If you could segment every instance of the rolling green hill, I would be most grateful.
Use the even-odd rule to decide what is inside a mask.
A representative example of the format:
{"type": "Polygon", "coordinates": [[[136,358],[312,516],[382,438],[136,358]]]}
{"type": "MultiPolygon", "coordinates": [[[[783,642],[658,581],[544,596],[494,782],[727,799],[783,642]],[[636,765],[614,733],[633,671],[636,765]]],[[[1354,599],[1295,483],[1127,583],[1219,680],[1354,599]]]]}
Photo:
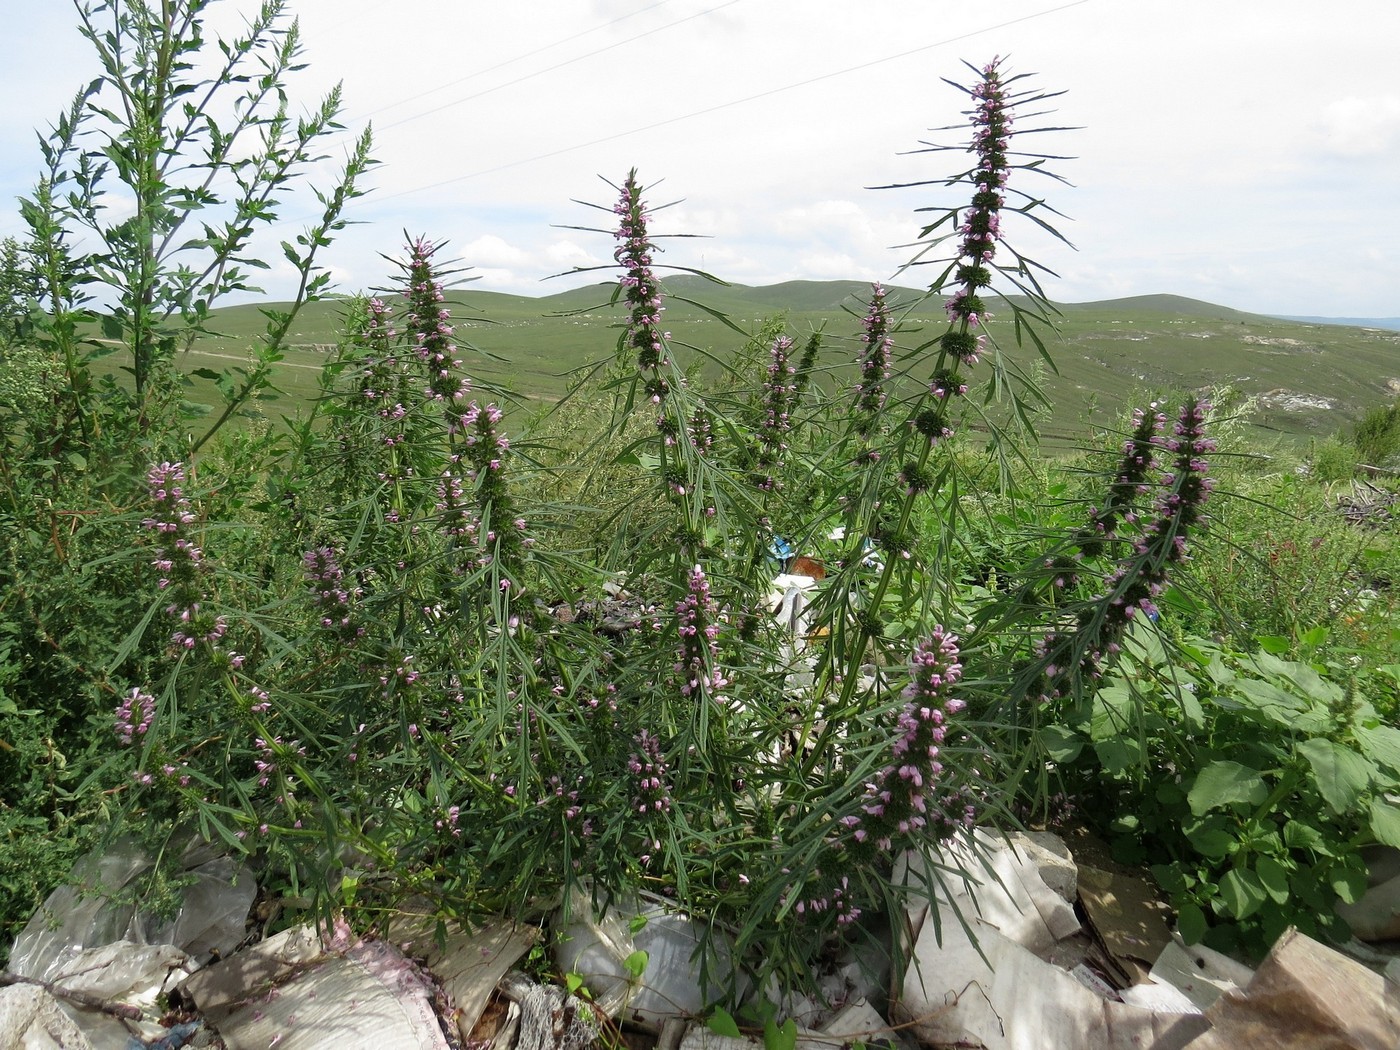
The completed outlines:
{"type": "MultiPolygon", "coordinates": [[[[1046,433],[1065,437],[1081,431],[1086,417],[1106,419],[1144,394],[1231,384],[1258,400],[1257,426],[1298,440],[1332,433],[1372,406],[1400,397],[1400,332],[1267,318],[1175,295],[1155,295],[1060,306],[1059,331],[1046,336],[1058,373],[1044,376],[1056,408],[1046,433]]],[[[461,288],[447,295],[459,335],[481,352],[467,355],[466,368],[484,384],[507,388],[528,402],[548,402],[563,395],[573,369],[612,355],[625,311],[607,305],[613,286],[599,284],[537,298],[461,288]]],[[[797,334],[821,328],[827,335],[827,365],[853,357],[869,286],[859,282],[794,281],[765,287],[721,286],[684,274],[669,279],[665,321],[684,357],[687,345],[722,354],[743,342],[741,337],[707,312],[681,300],[694,299],[723,314],[742,331],[753,332],[764,319],[782,315],[797,334]]],[[[344,303],[329,301],[310,305],[299,318],[280,380],[286,397],[274,410],[291,411],[296,401],[313,393],[317,369],[336,340],[344,303]]],[[[190,370],[245,358],[250,338],[263,326],[258,306],[236,306],[216,312],[214,327],[219,334],[201,339],[187,355],[190,370]]],[[[908,350],[936,335],[943,325],[942,302],[911,288],[891,288],[892,304],[915,304],[904,316],[898,344],[908,350]]],[[[1010,358],[1029,368],[1039,357],[1033,346],[1014,347],[1005,309],[989,329],[1010,358]]]]}

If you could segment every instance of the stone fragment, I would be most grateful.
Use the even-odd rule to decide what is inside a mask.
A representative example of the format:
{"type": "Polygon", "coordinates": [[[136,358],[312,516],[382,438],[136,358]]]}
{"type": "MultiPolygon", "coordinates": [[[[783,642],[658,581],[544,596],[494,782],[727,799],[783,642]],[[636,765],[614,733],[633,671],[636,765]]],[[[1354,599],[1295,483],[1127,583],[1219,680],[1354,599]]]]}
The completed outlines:
{"type": "Polygon", "coordinates": [[[1393,1050],[1400,1045],[1400,989],[1367,967],[1292,929],[1282,934],[1243,992],[1227,992],[1205,1013],[1212,1029],[1190,1044],[1190,1050],[1393,1050]]]}

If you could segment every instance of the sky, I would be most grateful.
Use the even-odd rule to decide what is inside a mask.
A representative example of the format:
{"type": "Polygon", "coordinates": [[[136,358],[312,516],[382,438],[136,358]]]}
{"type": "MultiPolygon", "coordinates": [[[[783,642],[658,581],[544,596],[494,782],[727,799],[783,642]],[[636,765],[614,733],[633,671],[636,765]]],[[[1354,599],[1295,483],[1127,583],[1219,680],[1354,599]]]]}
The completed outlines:
{"type": "MultiPolygon", "coordinates": [[[[300,23],[306,67],[286,84],[293,113],[308,111],[338,80],[347,132],[326,144],[332,158],[343,157],[354,133],[371,123],[378,163],[348,214],[355,222],[323,256],[341,292],[380,287],[392,272],[382,256],[402,257],[403,232],[447,242],[441,255],[473,268],[482,289],[540,296],[605,278],[600,274],[545,277],[611,261],[612,239],[567,227],[608,225],[610,217],[575,201],[612,205],[615,184],[636,166],[653,205],[680,202],[656,215],[654,232],[696,235],[667,242],[659,262],[702,269],[732,282],[760,285],[795,279],[854,279],[922,285],[933,275],[901,270],[923,218],[916,209],[958,203],[946,190],[870,188],[947,177],[967,158],[919,151],[921,142],[958,140],[930,130],[959,122],[967,99],[940,78],[962,81],[996,55],[1042,91],[1061,92],[1047,117],[1023,116],[1016,126],[1064,125],[1079,129],[1022,140],[1066,158],[1046,165],[1070,183],[1012,178],[1067,217],[1056,222],[1076,251],[1011,218],[1004,226],[1007,243],[1056,272],[1043,283],[1051,299],[1070,303],[1167,292],[1267,315],[1400,316],[1400,8],[1393,0],[1012,0],[976,5],[907,0],[288,0],[300,23]]],[[[8,31],[0,41],[0,237],[24,235],[15,198],[31,192],[41,162],[36,138],[98,69],[68,0],[0,0],[8,31]]],[[[296,234],[315,213],[306,194],[287,202],[265,246],[267,297],[290,295],[292,277],[275,240],[296,234]]],[[[257,6],[252,0],[217,0],[208,8],[209,33],[235,31],[257,6]]],[[[330,160],[310,175],[324,185],[335,172],[330,160]]]]}

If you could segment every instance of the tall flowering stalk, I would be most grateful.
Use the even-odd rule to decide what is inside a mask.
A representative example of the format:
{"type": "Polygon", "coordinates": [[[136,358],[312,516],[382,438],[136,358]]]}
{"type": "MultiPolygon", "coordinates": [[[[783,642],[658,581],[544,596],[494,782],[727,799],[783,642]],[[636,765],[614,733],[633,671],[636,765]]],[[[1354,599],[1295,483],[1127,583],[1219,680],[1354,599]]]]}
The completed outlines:
{"type": "Polygon", "coordinates": [[[703,569],[696,565],[690,575],[688,593],[676,604],[679,644],[674,669],[680,677],[681,696],[694,700],[719,700],[721,691],[729,684],[719,667],[718,626],[718,609],[710,594],[709,584],[703,569]]]}
{"type": "Polygon", "coordinates": [[[207,572],[202,549],[191,535],[189,527],[197,520],[183,489],[187,476],[181,463],[163,462],[150,469],[147,475],[148,492],[152,501],[152,516],[142,520],[143,527],[154,532],[158,553],[152,564],[159,572],[158,586],[169,600],[163,611],[178,624],[169,639],[174,650],[192,650],[201,641],[212,647],[225,635],[227,625],[224,617],[214,615],[203,607],[207,599],[205,588],[207,572]]]}
{"type": "Polygon", "coordinates": [[[796,406],[796,379],[797,369],[792,360],[793,341],[788,336],[777,336],[770,347],[770,359],[763,388],[763,415],[759,425],[759,446],[758,467],[755,482],[760,490],[767,492],[780,488],[781,483],[778,477],[788,450],[788,440],[792,427],[792,415],[796,406]]]}
{"type": "MultiPolygon", "coordinates": [[[[1050,581],[1051,594],[1068,594],[1079,580],[1083,563],[1102,554],[1118,536],[1120,525],[1135,525],[1139,519],[1138,502],[1152,491],[1150,475],[1157,462],[1158,447],[1164,443],[1161,434],[1166,424],[1166,417],[1154,402],[1148,409],[1136,409],[1133,416],[1133,430],[1123,443],[1122,454],[1102,505],[1089,508],[1089,521],[1072,535],[1063,552],[1046,557],[1043,566],[1050,581]]],[[[1029,591],[1023,589],[1022,598],[1029,597],[1029,591]]]]}
{"type": "Polygon", "coordinates": [[[877,282],[872,288],[869,307],[862,323],[860,366],[860,377],[855,386],[854,425],[856,433],[867,439],[876,428],[888,396],[886,385],[891,376],[893,338],[891,333],[889,310],[884,287],[877,282]]]}
{"type": "Polygon", "coordinates": [[[438,279],[433,258],[440,247],[420,237],[411,244],[407,278],[405,322],[413,341],[413,348],[426,373],[427,384],[422,394],[429,400],[442,405],[447,413],[470,394],[470,382],[461,372],[462,362],[456,355],[453,326],[449,323],[450,311],[444,304],[445,296],[443,285],[438,279]]]}
{"type": "Polygon", "coordinates": [[[303,556],[303,568],[306,580],[314,596],[320,623],[323,630],[342,643],[349,643],[364,635],[365,627],[357,621],[352,602],[363,595],[360,587],[347,585],[339,561],[339,554],[329,546],[307,551],[303,556]]]}
{"type": "Polygon", "coordinates": [[[862,854],[870,848],[886,854],[918,833],[970,823],[975,815],[959,802],[955,813],[945,803],[956,795],[944,791],[939,782],[944,769],[940,753],[948,730],[948,718],[967,707],[964,701],[949,694],[962,677],[958,637],[940,626],[911,654],[909,683],[905,690],[906,703],[897,721],[898,734],[891,746],[890,760],[868,785],[860,813],[843,818],[853,849],[862,854]]]}
{"type": "Polygon", "coordinates": [[[620,220],[614,235],[618,242],[613,257],[626,271],[619,280],[629,311],[629,323],[624,337],[626,345],[634,352],[636,366],[645,378],[647,396],[658,406],[670,391],[670,385],[660,371],[668,362],[666,348],[667,333],[661,331],[661,316],[664,311],[663,296],[652,267],[655,248],[648,231],[649,212],[642,198],[642,188],[633,169],[625,179],[613,211],[620,220]]]}
{"type": "MultiPolygon", "coordinates": [[[[1130,623],[1141,614],[1153,619],[1159,615],[1155,600],[1165,588],[1171,568],[1189,558],[1188,533],[1202,519],[1205,504],[1214,486],[1206,457],[1216,446],[1204,433],[1210,406],[1206,401],[1192,401],[1182,406],[1170,436],[1152,439],[1172,460],[1158,481],[1157,496],[1130,552],[1106,578],[1104,590],[1081,609],[1075,629],[1050,631],[1037,646],[1038,666],[1034,688],[1042,702],[1064,696],[1080,684],[1100,680],[1105,663],[1120,652],[1121,640],[1130,623]]],[[[1134,466],[1141,451],[1135,440],[1128,443],[1134,466]]],[[[1139,425],[1138,436],[1155,423],[1146,418],[1139,425]]],[[[1117,484],[1127,484],[1121,475],[1117,484]]]]}

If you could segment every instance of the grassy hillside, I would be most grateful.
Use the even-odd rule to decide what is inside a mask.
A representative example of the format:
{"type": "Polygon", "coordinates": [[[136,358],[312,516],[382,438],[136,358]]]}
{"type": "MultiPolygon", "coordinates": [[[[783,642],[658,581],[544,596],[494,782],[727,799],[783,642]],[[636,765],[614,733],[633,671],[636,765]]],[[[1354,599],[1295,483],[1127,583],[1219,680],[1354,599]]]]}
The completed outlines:
{"type": "MultiPolygon", "coordinates": [[[[1086,417],[1106,418],[1145,393],[1231,384],[1259,400],[1258,426],[1293,439],[1331,433],[1374,405],[1400,396],[1400,333],[1262,317],[1172,294],[1063,305],[1058,332],[1047,337],[1058,372],[1044,382],[1057,408],[1046,430],[1052,437],[1079,432],[1086,417]]],[[[463,288],[448,295],[459,334],[481,352],[467,358],[467,369],[485,385],[497,385],[538,404],[558,398],[567,388],[571,371],[612,355],[625,311],[607,305],[613,286],[600,284],[536,298],[463,288]]],[[[828,335],[828,365],[853,355],[868,286],[859,282],[796,281],[767,287],[719,286],[690,275],[670,278],[665,323],[677,343],[723,354],[743,340],[723,322],[682,299],[697,299],[747,333],[766,319],[782,314],[798,334],[822,328],[828,335]]],[[[313,392],[317,369],[336,340],[344,305],[332,300],[305,309],[293,333],[294,346],[279,378],[287,398],[275,408],[285,412],[313,392]]],[[[263,326],[258,306],[238,306],[216,313],[216,335],[200,340],[188,354],[189,368],[217,366],[245,358],[250,338],[263,326]]],[[[908,306],[899,343],[908,350],[942,331],[942,303],[910,288],[894,288],[890,300],[908,306]]],[[[1028,367],[1039,358],[1033,347],[1016,348],[1004,315],[992,321],[991,331],[1010,357],[1028,367]]],[[[197,380],[195,399],[209,397],[197,380]]]]}

